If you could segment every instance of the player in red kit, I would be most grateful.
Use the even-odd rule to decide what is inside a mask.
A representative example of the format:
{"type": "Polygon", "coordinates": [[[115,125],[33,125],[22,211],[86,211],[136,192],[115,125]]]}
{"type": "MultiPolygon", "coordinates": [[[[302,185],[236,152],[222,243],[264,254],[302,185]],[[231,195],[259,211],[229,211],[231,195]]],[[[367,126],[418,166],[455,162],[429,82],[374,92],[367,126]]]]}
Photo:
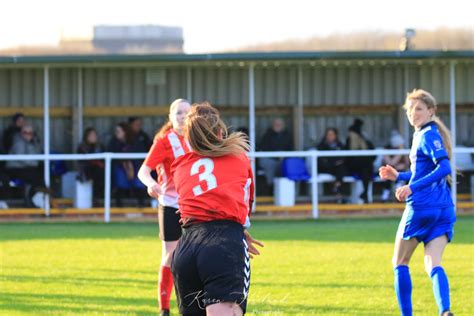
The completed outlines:
{"type": "Polygon", "coordinates": [[[176,159],[172,164],[171,171],[179,197],[179,207],[183,230],[183,234],[174,253],[171,267],[173,274],[180,312],[184,315],[241,315],[245,313],[250,282],[250,254],[260,254],[254,245],[264,246],[249,235],[244,226],[248,220],[254,194],[254,181],[251,166],[246,153],[249,147],[247,139],[242,133],[227,134],[227,128],[220,118],[217,110],[207,103],[193,105],[187,115],[183,129],[184,136],[191,146],[192,151],[176,159]]]}
{"type": "Polygon", "coordinates": [[[171,177],[170,170],[172,162],[177,158],[189,151],[190,147],[184,139],[182,135],[182,129],[185,117],[190,108],[190,104],[187,100],[181,99],[177,99],[170,105],[169,121],[160,130],[155,136],[153,144],[149,151],[147,156],[138,173],[138,177],[147,187],[147,191],[151,197],[158,198],[159,202],[159,221],[160,237],[162,241],[162,258],[159,276],[158,293],[161,315],[165,316],[169,315],[169,308],[170,298],[173,286],[173,280],[170,268],[172,254],[181,236],[181,226],[179,222],[178,205],[178,195],[171,177]],[[151,172],[156,169],[158,177],[157,181],[152,177],[151,172]]]}

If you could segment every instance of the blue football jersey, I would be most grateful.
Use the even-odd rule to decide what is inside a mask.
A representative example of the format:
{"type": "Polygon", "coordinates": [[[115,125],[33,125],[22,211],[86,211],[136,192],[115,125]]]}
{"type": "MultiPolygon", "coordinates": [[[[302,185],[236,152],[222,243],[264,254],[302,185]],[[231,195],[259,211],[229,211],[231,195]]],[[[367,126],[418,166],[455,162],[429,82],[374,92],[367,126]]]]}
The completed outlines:
{"type": "Polygon", "coordinates": [[[407,205],[420,209],[433,208],[441,208],[453,206],[450,188],[445,177],[435,181],[429,182],[419,180],[424,178],[432,172],[443,159],[448,159],[448,154],[443,144],[442,139],[435,122],[429,122],[419,130],[415,132],[410,154],[411,170],[411,176],[409,184],[418,184],[415,188],[411,186],[413,193],[407,199],[407,205]]]}

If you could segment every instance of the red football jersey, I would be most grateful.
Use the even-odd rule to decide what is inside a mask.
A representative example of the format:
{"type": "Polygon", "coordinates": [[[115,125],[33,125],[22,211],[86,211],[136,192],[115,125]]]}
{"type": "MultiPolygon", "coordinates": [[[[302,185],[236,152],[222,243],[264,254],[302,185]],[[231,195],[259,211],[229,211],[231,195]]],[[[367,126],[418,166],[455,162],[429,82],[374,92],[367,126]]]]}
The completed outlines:
{"type": "Polygon", "coordinates": [[[183,222],[196,221],[229,220],[244,224],[251,209],[254,193],[254,179],[249,159],[245,154],[239,155],[229,155],[218,157],[205,157],[193,152],[189,152],[174,161],[171,168],[171,172],[179,197],[179,208],[183,222]]]}
{"type": "Polygon", "coordinates": [[[160,137],[155,138],[154,142],[147,155],[144,161],[145,165],[152,169],[156,169],[158,178],[157,180],[164,194],[159,196],[159,203],[162,205],[178,208],[178,194],[176,191],[170,172],[172,161],[190,151],[190,147],[183,137],[178,134],[172,129],[171,129],[160,137]]]}

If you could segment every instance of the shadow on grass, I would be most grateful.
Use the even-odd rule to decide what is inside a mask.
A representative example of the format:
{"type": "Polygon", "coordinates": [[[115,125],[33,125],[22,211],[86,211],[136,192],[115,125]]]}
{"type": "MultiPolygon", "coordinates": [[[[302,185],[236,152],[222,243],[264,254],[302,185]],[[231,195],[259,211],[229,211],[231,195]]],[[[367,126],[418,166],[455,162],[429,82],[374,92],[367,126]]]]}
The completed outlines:
{"type": "MultiPolygon", "coordinates": [[[[326,314],[345,315],[396,315],[396,313],[390,313],[385,309],[379,309],[356,307],[342,307],[327,305],[318,306],[317,304],[303,303],[296,304],[292,303],[287,305],[279,304],[275,304],[270,302],[256,303],[249,302],[247,312],[253,315],[322,315],[326,314]]],[[[317,298],[312,298],[312,302],[317,301],[317,298]]]]}
{"type": "Polygon", "coordinates": [[[252,281],[251,285],[254,287],[288,288],[288,289],[295,288],[308,288],[312,289],[323,288],[338,289],[336,288],[344,289],[342,288],[363,289],[377,289],[384,288],[391,289],[394,287],[390,284],[361,284],[325,283],[293,283],[271,282],[266,282],[252,281]]]}
{"type": "MultiPolygon", "coordinates": [[[[151,270],[144,270],[118,269],[96,268],[93,269],[89,268],[85,268],[75,267],[70,269],[72,269],[76,272],[80,271],[84,271],[84,274],[91,273],[96,273],[100,272],[122,274],[136,274],[154,276],[158,277],[158,266],[155,271],[151,270]]],[[[30,266],[20,266],[16,265],[12,266],[1,265],[2,270],[25,270],[34,273],[35,269],[30,266]]],[[[64,272],[67,273],[68,271],[64,272]]]]}
{"type": "MultiPolygon", "coordinates": [[[[255,237],[264,241],[286,241],[291,240],[296,241],[345,242],[392,243],[399,223],[399,218],[384,218],[382,219],[332,219],[310,220],[254,221],[250,230],[255,237]]],[[[97,223],[4,223],[0,225],[0,241],[18,240],[71,239],[118,239],[125,240],[133,239],[158,240],[158,225],[151,223],[113,223],[107,224],[97,223]]],[[[454,243],[474,243],[474,216],[464,216],[459,218],[455,226],[455,232],[454,243]]]]}
{"type": "Polygon", "coordinates": [[[120,315],[133,313],[133,315],[156,315],[156,304],[154,299],[140,298],[126,298],[106,296],[66,295],[58,294],[34,294],[12,293],[4,293],[0,292],[0,310],[5,312],[9,311],[33,313],[36,314],[44,314],[49,312],[62,313],[66,314],[71,313],[84,314],[93,312],[103,314],[118,314],[120,315]]]}
{"type": "Polygon", "coordinates": [[[19,283],[22,282],[33,282],[41,284],[45,286],[49,284],[84,286],[89,286],[92,284],[95,286],[110,287],[119,288],[117,287],[131,288],[129,287],[138,288],[146,288],[153,289],[156,282],[153,280],[143,280],[131,278],[115,278],[117,277],[105,278],[79,277],[59,275],[60,276],[34,276],[12,275],[2,275],[1,277],[2,281],[19,283]]]}

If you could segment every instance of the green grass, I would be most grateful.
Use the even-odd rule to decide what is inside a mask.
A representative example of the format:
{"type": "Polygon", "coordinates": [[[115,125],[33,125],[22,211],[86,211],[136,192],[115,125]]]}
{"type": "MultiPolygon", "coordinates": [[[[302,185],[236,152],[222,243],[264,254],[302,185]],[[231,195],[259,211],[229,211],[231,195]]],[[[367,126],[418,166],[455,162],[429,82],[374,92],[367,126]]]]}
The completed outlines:
{"type": "MultiPolygon", "coordinates": [[[[156,315],[156,279],[161,251],[156,224],[125,223],[102,224],[98,223],[16,223],[12,224],[0,224],[0,315],[156,315]]],[[[266,246],[262,251],[262,255],[253,260],[251,285],[248,309],[250,315],[398,315],[396,301],[392,287],[393,279],[391,260],[393,238],[399,219],[353,219],[343,220],[253,222],[252,235],[265,242],[266,246]]],[[[454,241],[446,250],[443,264],[450,279],[453,311],[458,315],[474,315],[474,271],[474,217],[459,217],[454,241]]],[[[414,286],[413,297],[415,315],[437,315],[430,280],[423,270],[422,249],[417,249],[411,265],[412,278],[414,286]]],[[[173,315],[177,314],[176,303],[173,297],[173,315]]]]}

